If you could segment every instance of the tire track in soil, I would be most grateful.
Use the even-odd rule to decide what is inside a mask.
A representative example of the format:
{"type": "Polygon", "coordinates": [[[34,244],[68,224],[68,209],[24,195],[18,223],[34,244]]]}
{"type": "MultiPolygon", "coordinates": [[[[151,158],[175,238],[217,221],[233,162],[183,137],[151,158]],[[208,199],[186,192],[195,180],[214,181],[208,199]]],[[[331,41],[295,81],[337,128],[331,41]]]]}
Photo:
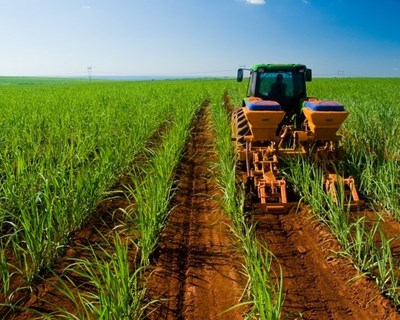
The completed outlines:
{"type": "Polygon", "coordinates": [[[267,242],[269,250],[273,252],[282,268],[284,281],[285,300],[283,310],[284,319],[313,319],[317,320],[334,319],[400,319],[399,315],[388,300],[380,294],[373,280],[362,277],[357,280],[354,279],[360,275],[347,259],[336,256],[334,252],[338,252],[340,247],[332,234],[321,224],[314,219],[309,211],[303,206],[298,214],[295,207],[288,214],[258,214],[254,216],[257,226],[256,230],[258,238],[267,242]]]}
{"type": "Polygon", "coordinates": [[[225,311],[239,303],[244,290],[245,280],[241,273],[243,261],[229,228],[229,219],[219,208],[218,203],[213,199],[217,191],[217,186],[212,177],[210,165],[217,160],[212,144],[212,134],[207,122],[208,107],[204,107],[200,112],[185,153],[177,173],[179,178],[178,189],[173,202],[174,208],[169,217],[166,227],[160,236],[159,246],[155,253],[147,288],[147,301],[158,300],[152,311],[148,313],[147,319],[243,319],[243,309],[236,308],[225,313],[225,311]]]}

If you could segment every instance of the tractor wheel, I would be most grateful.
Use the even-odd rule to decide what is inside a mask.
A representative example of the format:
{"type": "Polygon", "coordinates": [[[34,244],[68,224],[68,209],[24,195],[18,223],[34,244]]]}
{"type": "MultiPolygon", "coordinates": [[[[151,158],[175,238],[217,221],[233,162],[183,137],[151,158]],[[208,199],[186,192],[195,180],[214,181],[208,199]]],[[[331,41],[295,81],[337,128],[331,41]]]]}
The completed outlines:
{"type": "Polygon", "coordinates": [[[233,112],[233,128],[234,138],[236,142],[238,147],[242,147],[245,148],[245,143],[244,136],[248,135],[250,134],[250,130],[248,122],[245,116],[242,108],[233,112]]]}
{"type": "Polygon", "coordinates": [[[237,164],[238,168],[246,170],[246,162],[242,155],[245,153],[246,147],[246,142],[244,138],[245,136],[251,134],[250,130],[249,125],[242,108],[235,110],[232,114],[232,128],[233,136],[232,140],[235,141],[236,147],[237,159],[238,163],[237,164]]]}

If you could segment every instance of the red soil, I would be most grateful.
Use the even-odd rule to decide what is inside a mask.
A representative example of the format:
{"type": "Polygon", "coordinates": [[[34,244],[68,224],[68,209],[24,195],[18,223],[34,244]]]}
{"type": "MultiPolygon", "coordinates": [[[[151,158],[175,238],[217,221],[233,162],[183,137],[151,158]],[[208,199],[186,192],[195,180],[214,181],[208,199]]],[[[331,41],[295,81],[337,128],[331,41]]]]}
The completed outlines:
{"type": "Polygon", "coordinates": [[[149,319],[243,319],[242,310],[237,308],[226,311],[239,303],[244,290],[245,280],[241,274],[242,260],[229,227],[229,219],[220,210],[218,202],[213,198],[216,194],[216,184],[212,177],[210,166],[216,159],[212,146],[212,136],[208,128],[205,113],[201,112],[178,172],[179,182],[178,189],[174,202],[175,207],[171,214],[167,225],[160,238],[159,248],[156,254],[148,283],[148,300],[159,299],[155,309],[147,315],[149,319]]]}
{"type": "Polygon", "coordinates": [[[280,215],[266,214],[257,215],[257,236],[266,241],[270,250],[274,253],[283,271],[285,296],[284,313],[287,319],[400,319],[399,315],[391,305],[390,301],[379,294],[374,282],[360,275],[347,259],[335,254],[340,251],[340,246],[330,232],[321,224],[313,219],[312,215],[303,207],[297,214],[294,207],[289,213],[280,215]]]}

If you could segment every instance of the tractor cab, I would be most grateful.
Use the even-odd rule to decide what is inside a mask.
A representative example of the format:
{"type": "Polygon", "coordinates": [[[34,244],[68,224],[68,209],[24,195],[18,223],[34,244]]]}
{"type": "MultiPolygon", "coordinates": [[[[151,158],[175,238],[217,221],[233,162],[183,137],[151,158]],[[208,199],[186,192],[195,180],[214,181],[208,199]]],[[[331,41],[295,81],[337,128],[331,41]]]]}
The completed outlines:
{"type": "Polygon", "coordinates": [[[298,64],[258,64],[249,69],[240,68],[238,71],[237,80],[240,83],[243,79],[243,70],[250,70],[250,79],[248,87],[247,97],[256,97],[265,100],[270,100],[278,102],[283,110],[286,114],[286,119],[292,119],[295,114],[299,119],[302,115],[301,112],[302,102],[307,97],[305,81],[312,81],[311,69],[307,69],[306,65],[298,64]]]}

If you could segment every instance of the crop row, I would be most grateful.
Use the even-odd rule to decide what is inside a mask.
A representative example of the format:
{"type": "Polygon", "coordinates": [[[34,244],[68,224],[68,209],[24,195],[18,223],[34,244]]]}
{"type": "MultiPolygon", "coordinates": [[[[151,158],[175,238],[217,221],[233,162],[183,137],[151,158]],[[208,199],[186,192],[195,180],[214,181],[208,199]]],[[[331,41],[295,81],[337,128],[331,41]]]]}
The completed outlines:
{"type": "MultiPolygon", "coordinates": [[[[154,83],[148,82],[90,82],[57,82],[51,83],[33,83],[2,86],[0,93],[0,106],[3,112],[0,125],[3,134],[0,139],[0,221],[1,225],[0,244],[0,275],[1,297],[4,302],[12,302],[16,292],[21,288],[26,288],[49,267],[63,251],[72,232],[78,229],[87,221],[97,205],[118,178],[118,174],[133,172],[133,159],[145,149],[146,141],[168,122],[180,128],[193,116],[193,112],[209,96],[209,90],[215,90],[220,84],[219,80],[212,84],[180,81],[154,83]]],[[[137,178],[134,183],[136,204],[141,207],[140,212],[147,212],[153,203],[145,197],[155,196],[161,181],[171,184],[171,179],[163,170],[161,162],[154,162],[154,168],[148,167],[149,174],[141,173],[150,189],[145,189],[137,178]]],[[[145,261],[156,241],[143,236],[137,245],[141,248],[141,258],[145,261]]],[[[164,148],[175,157],[181,153],[175,149],[177,140],[184,144],[185,140],[181,133],[172,144],[166,143],[164,148]]],[[[142,223],[139,214],[135,221],[144,228],[150,228],[149,216],[142,215],[142,223]]],[[[167,191],[160,190],[158,197],[165,197],[164,202],[168,202],[167,191]]],[[[162,224],[156,220],[154,228],[160,228],[162,224]]],[[[167,161],[167,153],[159,156],[167,161]]],[[[170,169],[175,166],[165,165],[170,169]]]]}
{"type": "Polygon", "coordinates": [[[249,319],[270,319],[277,320],[281,318],[282,307],[284,298],[283,293],[283,278],[281,273],[277,273],[272,270],[272,263],[273,255],[268,249],[267,244],[257,240],[255,232],[255,224],[248,223],[244,210],[245,193],[244,186],[237,182],[236,161],[236,155],[231,140],[232,135],[229,116],[232,107],[229,100],[221,101],[216,99],[212,106],[212,114],[213,126],[215,133],[215,139],[214,143],[220,160],[217,164],[218,178],[218,182],[223,194],[221,201],[221,205],[232,221],[232,228],[245,261],[243,268],[243,272],[247,276],[248,280],[247,294],[242,304],[248,305],[250,310],[246,316],[249,319]],[[220,108],[222,104],[225,108],[220,108]]]}

